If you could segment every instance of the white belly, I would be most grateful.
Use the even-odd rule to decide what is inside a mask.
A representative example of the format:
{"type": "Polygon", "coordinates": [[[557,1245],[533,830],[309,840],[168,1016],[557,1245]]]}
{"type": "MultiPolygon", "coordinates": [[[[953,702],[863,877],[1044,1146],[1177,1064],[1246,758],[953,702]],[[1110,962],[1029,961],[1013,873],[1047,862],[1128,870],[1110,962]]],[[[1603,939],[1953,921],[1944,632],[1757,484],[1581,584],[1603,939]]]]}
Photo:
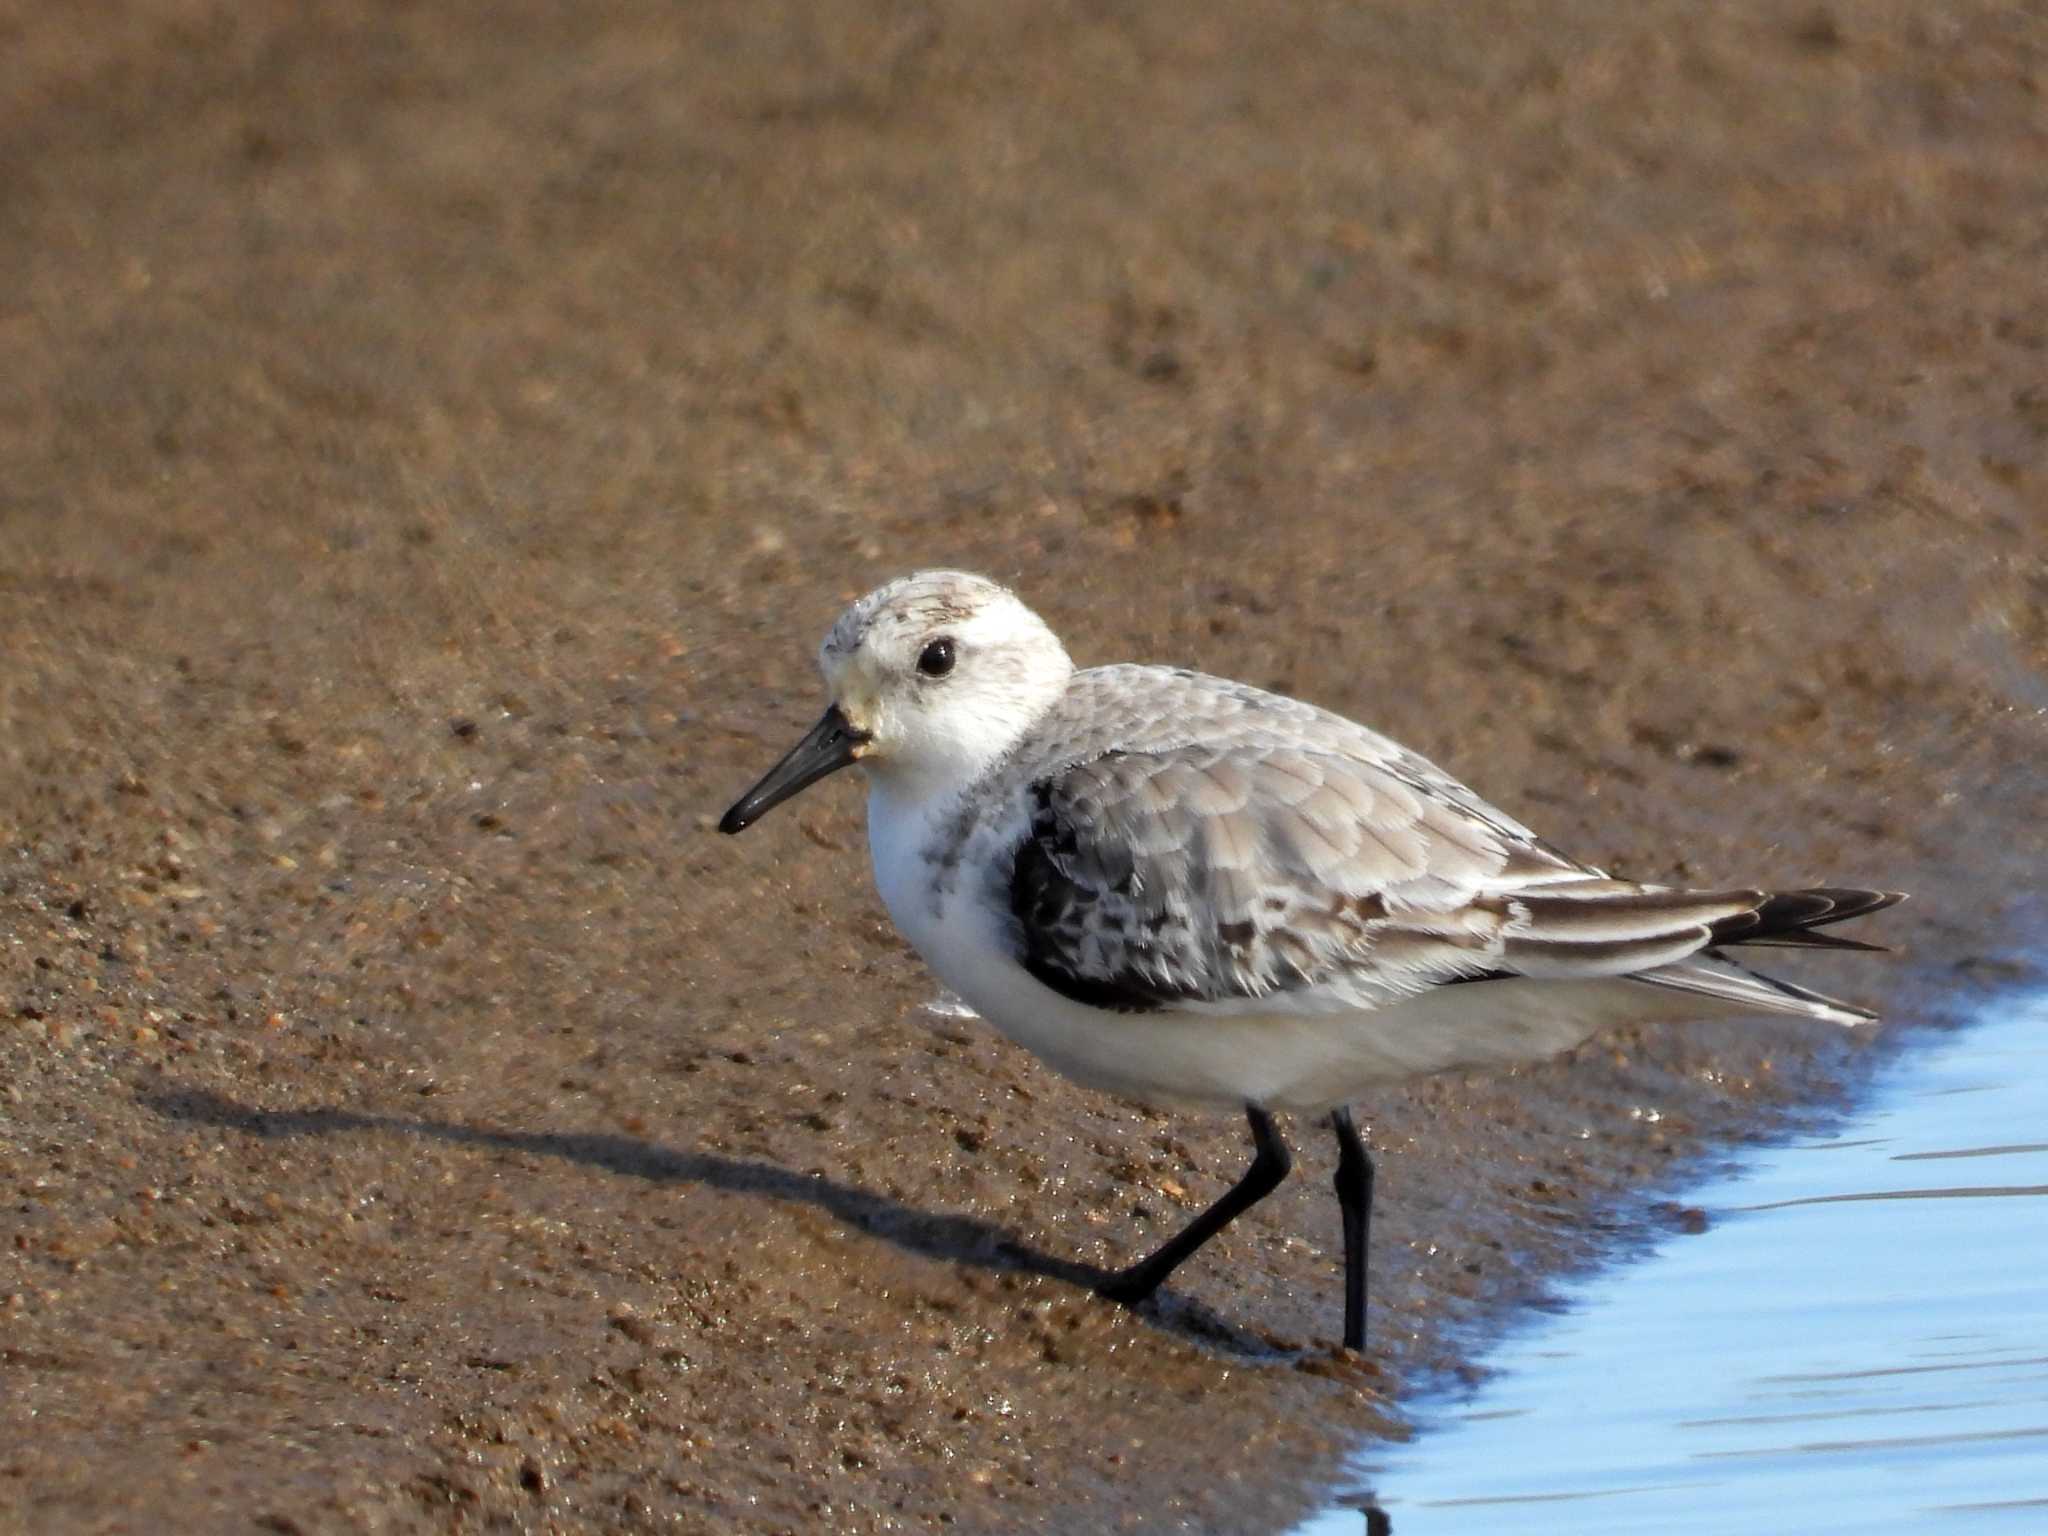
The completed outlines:
{"type": "Polygon", "coordinates": [[[1002,915],[982,899],[970,869],[940,903],[931,896],[922,825],[871,800],[870,831],[877,885],[892,918],[935,975],[1009,1038],[1084,1085],[1142,1100],[1314,1112],[1353,1102],[1393,1082],[1453,1068],[1530,1062],[1570,1049],[1609,1023],[1712,1014],[1714,1007],[1617,979],[1586,981],[1515,980],[1441,987],[1372,1009],[1295,1008],[1283,994],[1266,1007],[1254,1002],[1125,1014],[1079,1004],[1042,984],[1012,958],[1002,915]]]}

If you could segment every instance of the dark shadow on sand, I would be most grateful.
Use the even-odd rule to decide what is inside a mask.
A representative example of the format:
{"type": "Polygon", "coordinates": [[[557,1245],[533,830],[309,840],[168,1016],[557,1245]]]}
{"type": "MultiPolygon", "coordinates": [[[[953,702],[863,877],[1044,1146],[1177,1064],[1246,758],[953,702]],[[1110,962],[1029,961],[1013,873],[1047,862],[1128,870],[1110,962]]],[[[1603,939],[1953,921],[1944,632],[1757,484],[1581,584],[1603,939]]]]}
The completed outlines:
{"type": "MultiPolygon", "coordinates": [[[[628,1136],[600,1133],[495,1130],[443,1121],[322,1108],[277,1111],[256,1109],[206,1089],[183,1089],[142,1094],[139,1102],[168,1119],[229,1129],[268,1139],[385,1132],[563,1159],[654,1183],[702,1185],[728,1192],[811,1204],[855,1229],[922,1257],[1002,1273],[1044,1276],[1091,1292],[1112,1273],[1096,1265],[1048,1255],[978,1217],[926,1212],[881,1194],[770,1164],[701,1152],[683,1152],[628,1136]]],[[[1210,1348],[1272,1361],[1292,1353],[1228,1323],[1210,1309],[1167,1291],[1136,1310],[1152,1326],[1210,1348]]]]}

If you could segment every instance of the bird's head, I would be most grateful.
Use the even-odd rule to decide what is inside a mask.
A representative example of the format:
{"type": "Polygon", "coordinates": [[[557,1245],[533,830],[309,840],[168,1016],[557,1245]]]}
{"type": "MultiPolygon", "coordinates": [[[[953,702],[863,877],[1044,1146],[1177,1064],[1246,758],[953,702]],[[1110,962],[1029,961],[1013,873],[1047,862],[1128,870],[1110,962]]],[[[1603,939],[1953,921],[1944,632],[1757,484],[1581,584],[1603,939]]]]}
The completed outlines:
{"type": "Polygon", "coordinates": [[[1011,748],[1063,693],[1074,668],[1063,647],[1043,621],[1008,590],[977,575],[929,570],[895,580],[857,600],[837,619],[820,648],[819,661],[831,702],[816,727],[727,812],[719,827],[730,834],[742,830],[776,804],[837,769],[859,762],[870,774],[913,795],[969,783],[1011,748]]]}

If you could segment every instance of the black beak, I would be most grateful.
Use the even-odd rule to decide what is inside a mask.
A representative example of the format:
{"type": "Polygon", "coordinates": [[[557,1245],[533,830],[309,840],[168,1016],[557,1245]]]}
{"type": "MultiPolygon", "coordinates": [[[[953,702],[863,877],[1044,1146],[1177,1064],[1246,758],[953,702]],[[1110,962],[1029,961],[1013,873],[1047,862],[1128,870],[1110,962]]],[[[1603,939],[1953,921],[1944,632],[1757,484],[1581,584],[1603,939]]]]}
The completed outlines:
{"type": "Polygon", "coordinates": [[[827,709],[815,726],[773,767],[725,813],[718,826],[721,833],[736,834],[752,824],[773,807],[822,778],[853,763],[869,735],[853,730],[836,704],[827,709]]]}

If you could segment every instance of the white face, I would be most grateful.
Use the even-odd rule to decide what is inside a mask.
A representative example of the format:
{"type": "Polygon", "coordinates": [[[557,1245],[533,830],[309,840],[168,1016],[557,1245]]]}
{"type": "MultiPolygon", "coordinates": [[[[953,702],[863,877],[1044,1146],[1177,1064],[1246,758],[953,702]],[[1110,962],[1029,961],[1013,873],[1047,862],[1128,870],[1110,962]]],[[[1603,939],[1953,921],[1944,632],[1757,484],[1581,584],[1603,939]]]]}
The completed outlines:
{"type": "Polygon", "coordinates": [[[738,833],[808,785],[857,761],[867,767],[879,791],[916,797],[964,786],[1011,747],[1064,692],[1073,667],[1063,648],[1042,621],[1006,590],[978,576],[936,570],[902,578],[865,596],[843,613],[821,647],[820,662],[833,704],[807,735],[728,810],[718,826],[726,834],[738,833]]]}
{"type": "Polygon", "coordinates": [[[949,780],[971,775],[1008,749],[1065,690],[1073,666],[1061,644],[1041,620],[1007,590],[975,575],[935,570],[901,578],[861,598],[840,617],[821,647],[820,665],[834,702],[854,730],[867,736],[858,760],[883,779],[949,780]]]}

